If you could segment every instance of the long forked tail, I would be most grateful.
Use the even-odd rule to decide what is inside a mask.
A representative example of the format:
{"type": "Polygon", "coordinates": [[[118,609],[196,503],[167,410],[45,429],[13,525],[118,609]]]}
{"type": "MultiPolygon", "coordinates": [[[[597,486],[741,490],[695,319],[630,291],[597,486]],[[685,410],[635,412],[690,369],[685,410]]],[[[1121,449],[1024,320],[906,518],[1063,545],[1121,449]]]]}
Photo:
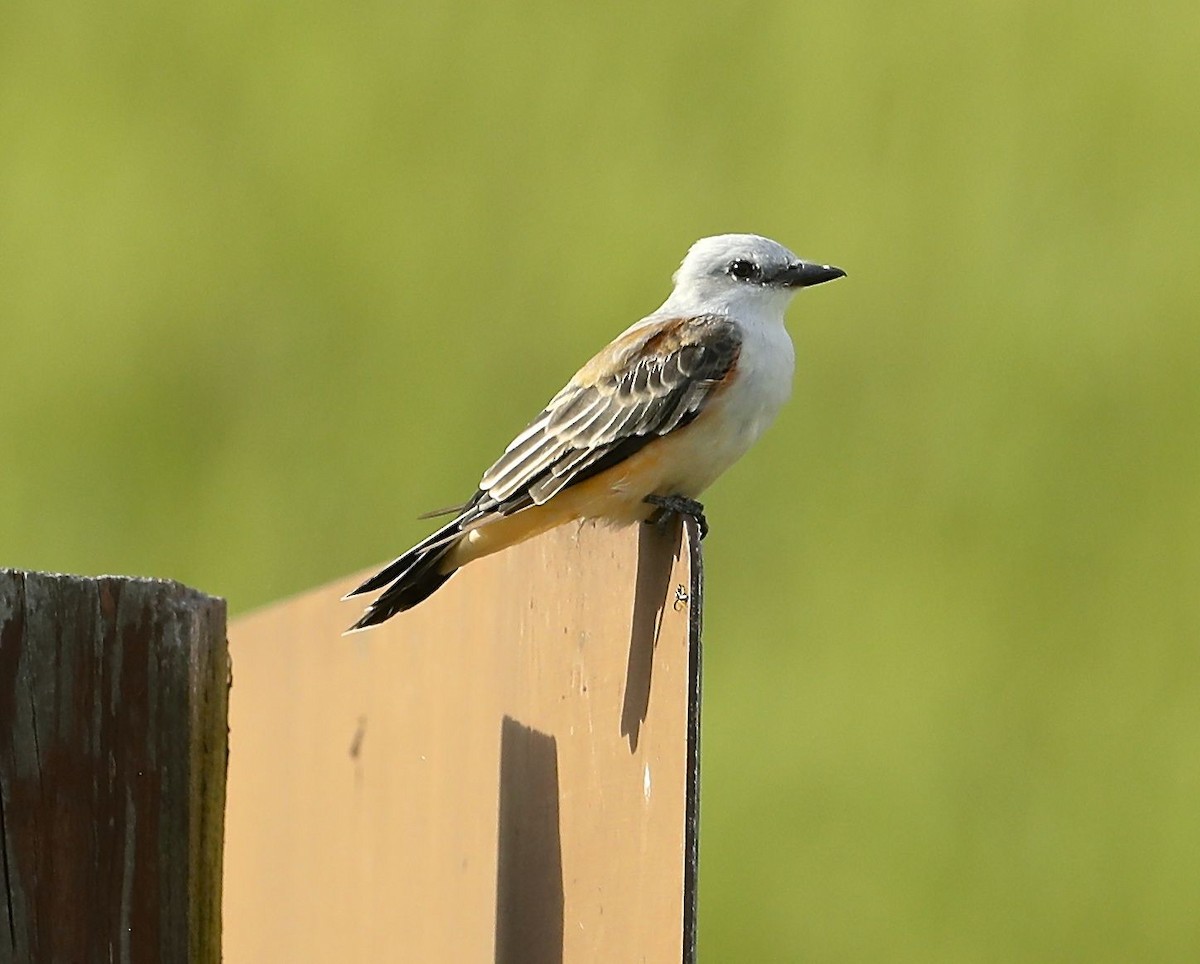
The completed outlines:
{"type": "Polygon", "coordinates": [[[442,572],[439,565],[455,546],[462,531],[461,519],[456,519],[415,546],[345,596],[346,599],[387,587],[383,592],[367,609],[364,615],[348,629],[347,633],[363,630],[383,622],[400,612],[410,609],[427,598],[447,581],[456,570],[442,572]]]}

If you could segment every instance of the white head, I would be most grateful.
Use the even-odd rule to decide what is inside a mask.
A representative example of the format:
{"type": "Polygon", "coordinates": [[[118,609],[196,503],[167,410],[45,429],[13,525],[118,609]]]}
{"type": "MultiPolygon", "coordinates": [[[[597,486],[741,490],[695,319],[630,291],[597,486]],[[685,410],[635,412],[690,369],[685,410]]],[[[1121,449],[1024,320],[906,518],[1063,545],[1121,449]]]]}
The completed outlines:
{"type": "Polygon", "coordinates": [[[846,275],[839,267],[802,260],[785,247],[765,237],[749,234],[726,234],[701,239],[692,245],[674,276],[675,288],[660,311],[721,313],[741,317],[756,316],[766,312],[780,317],[799,288],[822,283],[846,275]]]}

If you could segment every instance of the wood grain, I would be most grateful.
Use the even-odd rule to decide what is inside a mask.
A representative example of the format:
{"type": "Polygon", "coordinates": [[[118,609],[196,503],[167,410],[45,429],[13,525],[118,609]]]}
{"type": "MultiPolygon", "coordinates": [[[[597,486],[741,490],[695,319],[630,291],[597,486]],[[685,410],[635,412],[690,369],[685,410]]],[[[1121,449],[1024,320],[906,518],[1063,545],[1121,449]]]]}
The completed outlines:
{"type": "Polygon", "coordinates": [[[94,579],[0,570],[0,831],[4,900],[0,908],[0,960],[27,962],[219,962],[228,677],[224,602],[175,583],[110,577],[94,579]]]}

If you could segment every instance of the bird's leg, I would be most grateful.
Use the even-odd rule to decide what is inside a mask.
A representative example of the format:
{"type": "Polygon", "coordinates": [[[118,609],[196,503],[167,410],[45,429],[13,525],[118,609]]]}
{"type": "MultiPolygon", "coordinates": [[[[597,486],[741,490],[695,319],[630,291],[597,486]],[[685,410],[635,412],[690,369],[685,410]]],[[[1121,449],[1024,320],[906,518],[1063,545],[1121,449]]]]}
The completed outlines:
{"type": "Polygon", "coordinates": [[[645,497],[644,502],[659,507],[659,511],[654,513],[648,521],[662,526],[672,515],[687,515],[697,523],[701,541],[708,535],[709,527],[704,512],[704,507],[699,501],[676,495],[667,496],[651,494],[645,497]]]}

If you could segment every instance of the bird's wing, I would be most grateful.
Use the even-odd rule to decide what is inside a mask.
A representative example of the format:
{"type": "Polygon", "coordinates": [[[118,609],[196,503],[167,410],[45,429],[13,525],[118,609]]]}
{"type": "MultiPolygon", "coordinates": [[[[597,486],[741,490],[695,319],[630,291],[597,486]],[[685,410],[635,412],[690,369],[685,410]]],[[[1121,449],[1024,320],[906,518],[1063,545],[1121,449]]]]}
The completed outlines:
{"type": "Polygon", "coordinates": [[[354,627],[365,628],[417,603],[448,577],[435,569],[441,559],[464,532],[549,500],[558,492],[628,458],[648,442],[683,427],[699,415],[720,385],[734,375],[743,339],[737,325],[724,316],[706,315],[690,317],[650,318],[633,326],[588,362],[509,445],[503,455],[483,475],[478,490],[453,519],[347,595],[354,596],[395,583],[354,627]],[[417,592],[412,600],[403,593],[415,585],[417,592]]]}
{"type": "Polygon", "coordinates": [[[742,342],[739,327],[725,316],[704,315],[691,317],[651,318],[635,325],[590,360],[509,445],[503,455],[484,474],[465,514],[478,518],[495,513],[507,515],[531,505],[542,504],[561,491],[629,457],[649,441],[685,426],[702,411],[716,389],[735,369],[742,342]]]}

